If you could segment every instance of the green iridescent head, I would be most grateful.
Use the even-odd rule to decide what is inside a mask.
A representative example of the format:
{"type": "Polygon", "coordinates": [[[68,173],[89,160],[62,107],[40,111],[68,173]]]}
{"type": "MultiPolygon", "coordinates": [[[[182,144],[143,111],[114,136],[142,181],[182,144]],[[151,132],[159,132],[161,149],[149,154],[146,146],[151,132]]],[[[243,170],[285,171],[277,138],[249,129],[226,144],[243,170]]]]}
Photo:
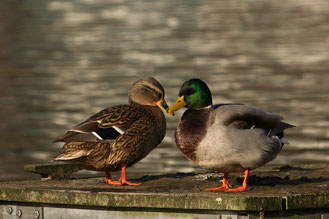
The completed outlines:
{"type": "Polygon", "coordinates": [[[180,90],[179,95],[177,100],[173,105],[169,107],[169,112],[173,112],[177,110],[182,107],[186,106],[188,108],[196,109],[200,109],[208,106],[212,104],[212,98],[211,93],[206,83],[199,79],[193,79],[186,81],[182,86],[180,90]]]}

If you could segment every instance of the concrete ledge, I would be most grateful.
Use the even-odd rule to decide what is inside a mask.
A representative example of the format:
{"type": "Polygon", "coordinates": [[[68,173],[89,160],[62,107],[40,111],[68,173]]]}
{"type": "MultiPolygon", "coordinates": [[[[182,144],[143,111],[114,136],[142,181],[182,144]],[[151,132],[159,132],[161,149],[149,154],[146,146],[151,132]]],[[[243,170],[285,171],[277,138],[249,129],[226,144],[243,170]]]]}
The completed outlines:
{"type": "MultiPolygon", "coordinates": [[[[131,181],[142,182],[142,186],[119,186],[105,184],[105,177],[85,177],[68,180],[42,181],[8,182],[0,183],[0,202],[15,202],[47,204],[57,204],[71,206],[78,206],[124,208],[146,208],[163,210],[168,209],[175,211],[188,211],[193,210],[210,211],[234,211],[257,212],[278,212],[296,210],[304,210],[329,209],[329,164],[312,164],[299,166],[274,166],[261,168],[251,172],[248,191],[238,193],[216,192],[204,192],[204,188],[220,186],[221,174],[215,173],[191,173],[159,174],[150,176],[141,174],[127,174],[131,181]]],[[[54,170],[59,169],[63,172],[68,166],[47,165],[29,165],[27,169],[35,171],[49,168],[54,170]]],[[[230,174],[230,181],[232,185],[239,186],[243,178],[238,174],[230,174]]],[[[79,168],[73,166],[74,171],[79,168]]]]}
{"type": "Polygon", "coordinates": [[[247,211],[278,211],[282,210],[282,198],[278,197],[228,196],[224,195],[218,196],[207,196],[187,194],[144,193],[123,193],[100,192],[96,193],[76,191],[46,191],[31,189],[0,189],[0,198],[2,201],[21,202],[41,203],[71,205],[87,206],[133,208],[148,208],[171,209],[198,210],[247,211]]]}

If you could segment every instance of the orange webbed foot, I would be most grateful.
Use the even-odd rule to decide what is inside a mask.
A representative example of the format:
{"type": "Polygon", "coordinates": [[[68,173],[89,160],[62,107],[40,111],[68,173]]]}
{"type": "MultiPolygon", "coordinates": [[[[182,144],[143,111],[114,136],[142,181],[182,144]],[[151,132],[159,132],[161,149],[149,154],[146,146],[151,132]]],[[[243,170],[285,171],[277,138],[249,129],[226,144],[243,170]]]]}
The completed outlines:
{"type": "Polygon", "coordinates": [[[226,186],[223,186],[219,187],[211,188],[207,188],[203,191],[223,191],[228,189],[231,187],[226,186]]]}
{"type": "Polygon", "coordinates": [[[111,177],[111,175],[109,171],[106,171],[106,183],[108,184],[115,185],[119,185],[124,186],[122,185],[137,186],[142,184],[140,183],[136,183],[130,182],[126,180],[126,165],[123,163],[121,166],[121,178],[117,181],[113,181],[111,177]]]}
{"type": "Polygon", "coordinates": [[[229,183],[228,180],[228,173],[224,173],[223,182],[223,186],[219,187],[211,188],[207,188],[203,191],[223,191],[228,189],[232,187],[229,183]]]}
{"type": "Polygon", "coordinates": [[[119,181],[113,181],[111,177],[111,175],[109,171],[107,171],[106,174],[106,182],[107,184],[116,185],[121,185],[121,182],[119,181]]]}
{"type": "Polygon", "coordinates": [[[130,182],[126,180],[121,180],[120,182],[122,186],[125,185],[134,186],[138,186],[142,184],[140,183],[136,183],[130,182]]]}
{"type": "Polygon", "coordinates": [[[247,186],[241,186],[241,187],[233,189],[229,189],[225,192],[241,192],[246,190],[247,188],[247,186]]]}
{"type": "Polygon", "coordinates": [[[106,183],[108,184],[115,185],[121,185],[121,182],[119,181],[115,181],[108,179],[106,179],[106,183]]]}
{"type": "Polygon", "coordinates": [[[233,189],[228,189],[227,192],[241,192],[246,190],[247,188],[249,173],[249,169],[247,169],[244,171],[244,175],[245,175],[243,183],[241,187],[233,189]]]}
{"type": "Polygon", "coordinates": [[[122,163],[124,164],[121,164],[121,177],[118,181],[122,184],[119,185],[123,185],[122,186],[124,185],[135,186],[141,185],[141,183],[133,183],[126,180],[126,164],[122,163]]]}

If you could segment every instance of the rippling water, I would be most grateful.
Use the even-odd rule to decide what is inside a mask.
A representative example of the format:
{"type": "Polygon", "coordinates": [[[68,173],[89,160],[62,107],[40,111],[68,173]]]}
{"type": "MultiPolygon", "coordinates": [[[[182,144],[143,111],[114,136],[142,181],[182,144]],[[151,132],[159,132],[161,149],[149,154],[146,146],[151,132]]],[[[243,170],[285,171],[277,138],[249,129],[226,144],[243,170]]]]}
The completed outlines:
{"type": "MultiPolygon", "coordinates": [[[[152,76],[158,79],[165,88],[167,101],[170,105],[176,99],[181,82],[193,77],[200,77],[210,85],[216,103],[241,102],[284,115],[287,122],[294,124],[296,128],[288,130],[286,135],[290,142],[273,163],[287,164],[311,162],[329,162],[329,22],[329,4],[327,0],[304,1],[282,0],[274,1],[220,1],[204,0],[188,1],[184,0],[174,1],[76,0],[66,1],[46,0],[0,1],[0,114],[1,118],[0,133],[0,180],[31,178],[37,177],[23,172],[24,164],[50,161],[60,151],[62,144],[52,144],[53,139],[63,134],[66,130],[102,109],[117,104],[126,103],[128,87],[136,80],[145,76],[152,76]]],[[[168,117],[168,129],[166,139],[147,158],[130,168],[129,172],[160,172],[193,171],[196,167],[183,157],[176,147],[173,138],[174,129],[184,110],[180,110],[175,117],[168,117]]]]}

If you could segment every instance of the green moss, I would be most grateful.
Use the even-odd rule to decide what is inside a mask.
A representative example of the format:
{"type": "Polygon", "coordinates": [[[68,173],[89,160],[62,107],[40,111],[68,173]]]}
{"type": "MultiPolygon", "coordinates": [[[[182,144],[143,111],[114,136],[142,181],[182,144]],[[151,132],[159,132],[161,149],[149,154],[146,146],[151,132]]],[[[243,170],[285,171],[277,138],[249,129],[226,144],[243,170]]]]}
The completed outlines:
{"type": "Polygon", "coordinates": [[[101,193],[57,191],[50,191],[23,189],[1,189],[0,192],[1,196],[1,200],[12,201],[47,203],[58,204],[75,205],[98,206],[124,207],[145,208],[161,208],[184,209],[201,209],[224,210],[243,210],[254,211],[265,210],[269,211],[274,210],[281,210],[281,198],[276,198],[248,197],[247,198],[231,196],[217,197],[176,195],[154,194],[143,194],[101,193]]]}
{"type": "Polygon", "coordinates": [[[224,210],[228,209],[230,210],[245,211],[243,210],[252,211],[256,211],[267,210],[265,211],[282,210],[282,199],[279,197],[263,197],[241,196],[224,195],[226,194],[215,197],[204,196],[194,197],[190,197],[192,196],[187,197],[187,208],[194,209],[205,209],[224,210]]]}
{"type": "Polygon", "coordinates": [[[287,210],[306,209],[324,209],[329,208],[329,193],[326,193],[322,194],[314,194],[300,195],[296,195],[284,197],[284,198],[286,202],[287,210]]]}

